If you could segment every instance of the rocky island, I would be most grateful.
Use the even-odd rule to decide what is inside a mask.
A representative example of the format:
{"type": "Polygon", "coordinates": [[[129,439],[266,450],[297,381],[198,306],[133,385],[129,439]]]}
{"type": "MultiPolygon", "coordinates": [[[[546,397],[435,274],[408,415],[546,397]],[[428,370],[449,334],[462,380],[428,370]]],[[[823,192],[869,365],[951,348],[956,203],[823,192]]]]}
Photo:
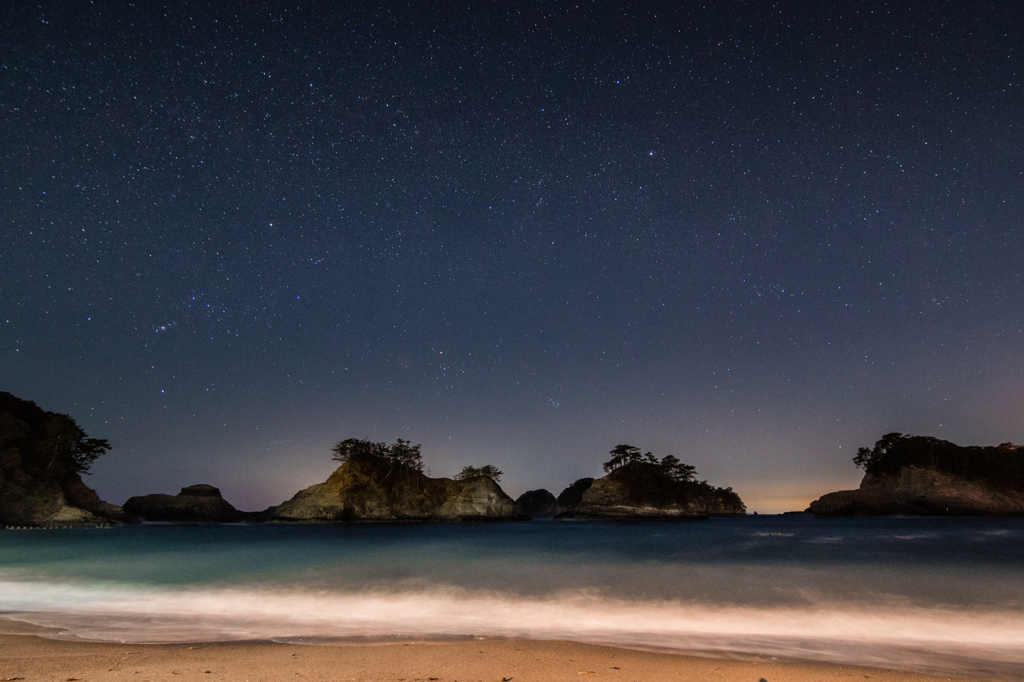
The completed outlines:
{"type": "Polygon", "coordinates": [[[994,447],[962,446],[932,437],[891,433],[882,437],[873,448],[860,448],[854,462],[866,472],[858,489],[829,493],[811,503],[809,511],[819,517],[905,515],[924,516],[973,516],[1024,515],[1024,448],[1008,442],[994,447]]]}
{"type": "Polygon", "coordinates": [[[105,502],[90,488],[83,483],[81,476],[88,473],[92,463],[109,449],[109,443],[104,439],[89,438],[70,415],[44,411],[36,403],[18,398],[7,392],[0,392],[0,525],[38,527],[94,526],[124,523],[127,518],[122,508],[105,502]]]}
{"type": "Polygon", "coordinates": [[[525,514],[531,518],[550,518],[556,515],[559,511],[557,500],[554,495],[545,489],[538,489],[525,492],[515,500],[525,514]]]}
{"type": "Polygon", "coordinates": [[[717,488],[704,481],[697,481],[695,468],[670,455],[658,460],[650,452],[642,454],[638,448],[628,445],[618,445],[611,452],[612,457],[603,465],[607,475],[598,479],[585,478],[577,481],[561,493],[557,499],[560,511],[555,518],[580,519],[648,519],[671,520],[704,519],[711,515],[744,515],[747,509],[739,497],[731,488],[717,488]]]}
{"type": "Polygon", "coordinates": [[[334,459],[342,463],[326,481],[303,490],[287,501],[260,514],[264,520],[272,522],[416,521],[495,521],[528,519],[521,509],[501,488],[489,473],[501,473],[491,466],[478,469],[469,466],[455,479],[429,477],[423,474],[419,448],[400,439],[392,446],[349,438],[334,447],[334,459]]]}
{"type": "Polygon", "coordinates": [[[141,520],[153,522],[201,523],[231,523],[246,520],[255,516],[240,511],[223,499],[219,489],[209,484],[197,484],[182,488],[178,495],[158,494],[130,497],[122,507],[126,513],[141,520]]]}
{"type": "Polygon", "coordinates": [[[331,452],[339,467],[324,481],[300,491],[290,499],[261,512],[241,512],[225,500],[217,488],[207,484],[188,485],[177,494],[150,494],[128,498],[123,508],[105,502],[81,481],[93,462],[111,447],[106,440],[89,438],[70,416],[44,411],[34,403],[0,391],[0,526],[33,527],[91,526],[143,521],[171,523],[231,523],[244,522],[325,523],[360,521],[491,521],[524,520],[536,517],[576,519],[697,519],[715,515],[745,514],[745,505],[731,488],[717,488],[695,478],[695,469],[668,455],[660,460],[628,444],[615,447],[605,465],[606,477],[579,479],[556,498],[546,490],[531,490],[514,501],[497,484],[503,472],[492,465],[466,467],[452,479],[425,476],[419,446],[400,439],[391,445],[350,438],[338,443],[331,452]]]}

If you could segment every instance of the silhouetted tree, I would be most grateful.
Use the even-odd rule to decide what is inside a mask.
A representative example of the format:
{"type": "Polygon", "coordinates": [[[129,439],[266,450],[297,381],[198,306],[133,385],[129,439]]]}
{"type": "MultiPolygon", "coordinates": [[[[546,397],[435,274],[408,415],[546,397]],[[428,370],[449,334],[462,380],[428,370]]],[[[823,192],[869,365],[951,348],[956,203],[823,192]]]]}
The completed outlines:
{"type": "MultiPolygon", "coordinates": [[[[611,458],[603,464],[604,470],[609,473],[614,470],[627,465],[640,463],[644,461],[645,456],[641,454],[641,450],[633,446],[626,444],[621,444],[616,446],[610,451],[611,458]]],[[[653,458],[652,454],[648,452],[645,457],[653,458]]]]}
{"type": "Polygon", "coordinates": [[[860,447],[853,459],[855,465],[868,471],[882,464],[892,451],[893,446],[904,438],[903,434],[898,432],[893,432],[885,435],[876,442],[874,448],[870,449],[866,447],[860,447]]]}
{"type": "Polygon", "coordinates": [[[337,443],[332,449],[332,459],[341,463],[361,463],[385,468],[386,476],[396,468],[405,473],[422,473],[423,465],[420,451],[421,445],[413,445],[408,441],[398,439],[395,444],[389,446],[384,443],[375,443],[365,439],[358,439],[350,438],[337,443]]]}
{"type": "Polygon", "coordinates": [[[88,475],[93,462],[111,448],[107,439],[88,438],[85,433],[69,415],[55,413],[47,413],[46,432],[45,438],[41,445],[49,453],[49,462],[45,472],[47,476],[58,477],[73,473],[88,475]]]}
{"type": "Polygon", "coordinates": [[[56,479],[75,474],[89,474],[92,463],[110,449],[109,440],[89,438],[73,418],[65,414],[45,411],[33,402],[18,398],[7,392],[0,391],[0,469],[18,467],[31,476],[38,479],[56,479]]]}
{"type": "MultiPolygon", "coordinates": [[[[695,499],[720,500],[742,506],[738,496],[730,489],[715,488],[704,481],[695,481],[696,470],[694,466],[685,464],[673,455],[667,455],[659,460],[650,452],[641,454],[641,449],[627,444],[620,444],[610,451],[611,458],[602,465],[610,478],[621,483],[631,499],[658,506],[680,503],[695,499]]],[[[563,503],[560,495],[559,504],[563,503]]]]}
{"type": "Polygon", "coordinates": [[[421,445],[411,445],[409,441],[397,439],[396,443],[387,449],[387,457],[396,464],[405,467],[411,471],[422,472],[423,466],[420,451],[421,445]]]}
{"type": "Polygon", "coordinates": [[[696,473],[696,467],[682,463],[679,459],[672,455],[666,455],[659,464],[665,475],[673,481],[682,482],[688,482],[693,481],[696,473]]]}
{"type": "Polygon", "coordinates": [[[332,449],[332,459],[343,464],[350,462],[371,462],[383,458],[387,448],[384,443],[373,443],[366,439],[349,438],[337,443],[332,449]]]}
{"type": "Polygon", "coordinates": [[[504,473],[494,465],[486,465],[481,467],[466,466],[455,476],[455,480],[466,480],[482,476],[486,476],[497,482],[498,482],[504,473]]]}

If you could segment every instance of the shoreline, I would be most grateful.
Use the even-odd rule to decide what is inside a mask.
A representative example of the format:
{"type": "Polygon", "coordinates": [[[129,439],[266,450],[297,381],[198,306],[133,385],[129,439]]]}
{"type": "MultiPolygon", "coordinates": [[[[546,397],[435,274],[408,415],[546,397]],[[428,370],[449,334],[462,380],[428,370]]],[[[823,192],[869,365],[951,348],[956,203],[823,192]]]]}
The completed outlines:
{"type": "Polygon", "coordinates": [[[799,660],[783,660],[753,655],[713,658],[697,654],[659,652],[558,640],[532,640],[512,638],[404,639],[397,641],[376,640],[287,643],[264,640],[164,644],[142,644],[94,641],[59,636],[60,630],[0,617],[0,680],[74,680],[107,682],[128,679],[144,682],[157,680],[266,682],[285,679],[322,680],[470,682],[475,681],[552,682],[596,678],[619,682],[637,682],[641,680],[719,680],[723,682],[818,682],[825,680],[888,682],[937,682],[947,680],[990,680],[999,678],[940,675],[799,660]]]}

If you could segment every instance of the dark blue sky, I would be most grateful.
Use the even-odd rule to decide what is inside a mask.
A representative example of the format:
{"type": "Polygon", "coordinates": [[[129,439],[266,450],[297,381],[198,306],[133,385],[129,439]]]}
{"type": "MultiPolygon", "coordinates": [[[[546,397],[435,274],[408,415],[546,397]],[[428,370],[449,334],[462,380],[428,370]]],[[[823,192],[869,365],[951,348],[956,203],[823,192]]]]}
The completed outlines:
{"type": "Polygon", "coordinates": [[[825,491],[856,485],[855,450],[894,429],[982,445],[1024,441],[1024,110],[1021,39],[1024,9],[1008,2],[830,3],[470,3],[455,13],[448,4],[206,3],[6,3],[0,14],[0,388],[76,418],[89,434],[114,444],[87,481],[111,502],[200,482],[215,484],[240,509],[263,509],[328,476],[332,443],[347,437],[419,442],[432,475],[451,475],[467,464],[496,463],[512,496],[543,486],[557,492],[580,476],[598,475],[609,450],[619,442],[678,457],[715,485],[734,487],[754,511],[794,510],[825,491]]]}

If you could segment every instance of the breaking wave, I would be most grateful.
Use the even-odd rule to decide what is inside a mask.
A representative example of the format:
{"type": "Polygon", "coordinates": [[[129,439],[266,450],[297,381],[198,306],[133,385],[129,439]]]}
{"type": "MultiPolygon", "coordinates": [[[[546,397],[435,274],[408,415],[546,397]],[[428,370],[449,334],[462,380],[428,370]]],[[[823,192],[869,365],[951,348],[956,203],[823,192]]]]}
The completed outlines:
{"type": "Polygon", "coordinates": [[[737,518],[697,524],[536,523],[500,525],[178,526],[0,533],[0,615],[56,629],[56,636],[143,643],[242,640],[271,640],[309,643],[402,638],[513,637],[568,640],[718,656],[771,656],[980,677],[1024,680],[1024,520],[893,519],[832,521],[797,518],[737,518]]]}
{"type": "Polygon", "coordinates": [[[937,672],[956,670],[997,677],[1024,672],[1024,619],[1018,610],[978,610],[900,605],[869,607],[846,603],[824,603],[802,606],[722,606],[674,601],[621,599],[586,590],[564,592],[541,598],[445,587],[404,592],[307,590],[266,586],[255,588],[174,588],[0,580],[0,609],[7,617],[62,629],[62,636],[141,643],[243,640],[318,642],[348,638],[466,636],[554,639],[722,655],[756,654],[937,672]]]}

